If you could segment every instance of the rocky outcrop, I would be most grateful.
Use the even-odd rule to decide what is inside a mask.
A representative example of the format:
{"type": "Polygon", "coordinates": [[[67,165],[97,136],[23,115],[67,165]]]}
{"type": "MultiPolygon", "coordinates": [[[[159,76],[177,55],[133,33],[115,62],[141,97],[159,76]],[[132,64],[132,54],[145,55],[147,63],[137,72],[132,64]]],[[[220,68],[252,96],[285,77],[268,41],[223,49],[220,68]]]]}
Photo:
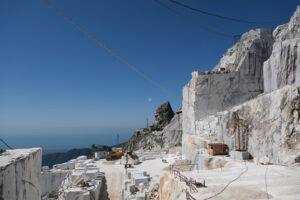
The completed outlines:
{"type": "Polygon", "coordinates": [[[163,133],[162,131],[152,131],[151,129],[147,128],[144,128],[137,130],[123,147],[124,150],[127,151],[134,151],[144,149],[142,150],[161,149],[164,141],[162,139],[163,133]]]}
{"type": "Polygon", "coordinates": [[[129,140],[123,147],[124,151],[146,150],[151,150],[168,149],[169,147],[180,146],[182,139],[182,122],[181,111],[177,112],[175,116],[174,113],[169,102],[166,102],[157,108],[155,116],[155,120],[153,124],[150,128],[142,128],[134,132],[133,136],[129,140]]]}
{"type": "Polygon", "coordinates": [[[165,126],[169,124],[170,120],[174,117],[174,113],[168,100],[167,102],[166,102],[158,107],[156,111],[155,118],[155,120],[153,124],[152,128],[158,130],[162,130],[165,126]]]}
{"type": "Polygon", "coordinates": [[[244,102],[257,96],[263,92],[263,62],[268,59],[271,53],[273,44],[272,30],[268,29],[256,29],[250,31],[242,36],[241,40],[228,50],[213,71],[199,72],[193,72],[191,81],[183,88],[183,99],[182,103],[183,119],[183,134],[195,134],[195,121],[207,116],[215,114],[218,112],[228,109],[233,106],[244,102]]]}
{"type": "Polygon", "coordinates": [[[41,165],[42,151],[38,148],[28,149],[8,150],[5,152],[0,154],[0,200],[37,200],[41,199],[41,180],[40,182],[41,165]]]}
{"type": "Polygon", "coordinates": [[[272,53],[270,57],[264,64],[264,86],[265,92],[269,92],[277,89],[289,84],[295,84],[300,85],[300,56],[299,58],[300,50],[300,5],[298,7],[291,19],[289,23],[277,27],[273,33],[273,37],[275,38],[275,41],[272,53]]]}

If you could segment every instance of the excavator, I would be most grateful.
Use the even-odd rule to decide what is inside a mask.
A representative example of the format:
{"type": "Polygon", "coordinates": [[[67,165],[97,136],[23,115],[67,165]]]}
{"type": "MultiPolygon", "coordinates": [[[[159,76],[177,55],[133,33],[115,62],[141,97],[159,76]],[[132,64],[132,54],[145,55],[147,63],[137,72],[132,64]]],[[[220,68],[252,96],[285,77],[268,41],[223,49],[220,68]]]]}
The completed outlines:
{"type": "Polygon", "coordinates": [[[109,152],[108,156],[106,158],[107,161],[110,161],[120,159],[123,155],[123,151],[121,150],[116,150],[118,151],[113,151],[109,152]]]}

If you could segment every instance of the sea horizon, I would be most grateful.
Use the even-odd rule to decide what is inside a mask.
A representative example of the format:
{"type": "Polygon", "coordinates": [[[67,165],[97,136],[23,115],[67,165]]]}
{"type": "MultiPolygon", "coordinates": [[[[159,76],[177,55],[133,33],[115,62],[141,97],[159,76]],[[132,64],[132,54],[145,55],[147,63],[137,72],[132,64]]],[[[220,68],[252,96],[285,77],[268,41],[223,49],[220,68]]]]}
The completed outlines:
{"type": "MultiPolygon", "coordinates": [[[[2,139],[4,139],[13,149],[22,148],[31,148],[38,147],[42,148],[44,154],[59,152],[63,152],[72,149],[87,148],[91,148],[92,144],[99,145],[106,145],[110,146],[126,142],[131,137],[133,133],[131,132],[129,133],[85,133],[81,134],[79,133],[73,134],[67,133],[69,134],[23,134],[17,135],[13,134],[1,135],[2,139]],[[116,139],[119,134],[119,140],[116,139]]],[[[2,148],[7,149],[3,146],[0,146],[2,148]]]]}

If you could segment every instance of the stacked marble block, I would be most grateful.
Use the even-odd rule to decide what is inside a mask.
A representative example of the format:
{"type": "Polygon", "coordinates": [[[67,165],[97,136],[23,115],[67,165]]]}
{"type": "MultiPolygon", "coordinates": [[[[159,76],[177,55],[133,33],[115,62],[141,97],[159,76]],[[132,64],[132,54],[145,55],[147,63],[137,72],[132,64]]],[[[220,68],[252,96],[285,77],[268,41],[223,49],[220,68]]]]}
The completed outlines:
{"type": "Polygon", "coordinates": [[[82,200],[99,199],[102,194],[101,195],[102,187],[102,180],[101,178],[97,178],[89,182],[90,186],[88,187],[81,187],[79,186],[75,187],[71,187],[64,189],[62,195],[59,196],[59,200],[72,200],[76,199],[78,200],[82,200]]]}
{"type": "Polygon", "coordinates": [[[58,164],[53,166],[53,168],[57,169],[66,170],[70,170],[75,169],[75,165],[79,165],[81,163],[85,162],[87,160],[87,156],[79,156],[78,158],[70,160],[70,161],[64,163],[58,164]]]}
{"type": "Polygon", "coordinates": [[[59,200],[71,200],[75,199],[82,200],[99,199],[101,195],[102,188],[102,184],[104,179],[104,173],[101,173],[96,165],[94,165],[93,160],[89,159],[85,156],[81,156],[77,158],[69,161],[65,163],[59,164],[54,166],[56,170],[68,169],[70,175],[63,181],[63,185],[61,186],[60,191],[59,200]]]}
{"type": "Polygon", "coordinates": [[[133,168],[128,168],[125,173],[125,175],[126,179],[124,180],[123,187],[123,199],[126,200],[145,200],[146,196],[145,192],[148,189],[150,181],[150,176],[144,171],[139,169],[133,168]]]}
{"type": "Polygon", "coordinates": [[[142,162],[142,161],[151,160],[158,159],[166,157],[166,152],[159,152],[161,153],[155,152],[145,152],[141,153],[137,153],[138,158],[139,156],[139,161],[142,162]]]}
{"type": "Polygon", "coordinates": [[[71,180],[74,181],[79,178],[82,177],[85,179],[89,180],[96,179],[100,172],[99,173],[99,168],[92,163],[94,161],[90,160],[87,160],[79,164],[79,166],[74,169],[74,171],[71,176],[71,180]]]}
{"type": "Polygon", "coordinates": [[[230,151],[230,157],[234,158],[232,159],[241,160],[249,160],[250,158],[250,153],[246,151],[230,151]]]}

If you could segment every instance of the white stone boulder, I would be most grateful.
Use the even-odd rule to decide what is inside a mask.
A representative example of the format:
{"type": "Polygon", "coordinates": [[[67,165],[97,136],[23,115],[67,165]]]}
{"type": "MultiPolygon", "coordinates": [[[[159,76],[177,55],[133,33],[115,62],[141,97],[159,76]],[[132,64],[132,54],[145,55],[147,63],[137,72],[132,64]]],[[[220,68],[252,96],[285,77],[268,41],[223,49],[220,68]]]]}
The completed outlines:
{"type": "Polygon", "coordinates": [[[8,150],[5,152],[0,154],[0,199],[7,200],[41,200],[41,180],[40,176],[41,172],[41,166],[42,150],[39,148],[32,148],[30,149],[24,149],[8,150]]]}

